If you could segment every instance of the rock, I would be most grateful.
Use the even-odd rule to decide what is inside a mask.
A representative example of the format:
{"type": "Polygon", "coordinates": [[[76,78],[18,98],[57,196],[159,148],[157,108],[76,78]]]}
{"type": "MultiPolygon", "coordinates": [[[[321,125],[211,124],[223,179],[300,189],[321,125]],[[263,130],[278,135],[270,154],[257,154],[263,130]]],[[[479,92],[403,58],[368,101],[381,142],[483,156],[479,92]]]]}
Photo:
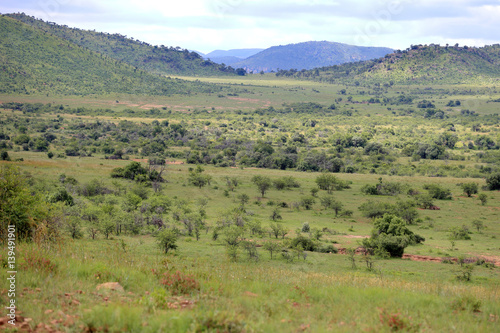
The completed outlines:
{"type": "Polygon", "coordinates": [[[97,286],[96,289],[99,290],[103,289],[108,290],[120,291],[123,292],[124,290],[124,288],[117,282],[106,282],[108,283],[104,283],[97,286]]]}

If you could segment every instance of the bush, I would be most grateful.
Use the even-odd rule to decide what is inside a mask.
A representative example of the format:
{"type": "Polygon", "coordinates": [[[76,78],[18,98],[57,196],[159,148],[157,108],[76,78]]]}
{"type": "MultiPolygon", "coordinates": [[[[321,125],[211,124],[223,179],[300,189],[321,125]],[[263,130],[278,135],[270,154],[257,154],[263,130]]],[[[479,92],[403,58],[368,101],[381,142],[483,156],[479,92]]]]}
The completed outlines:
{"type": "Polygon", "coordinates": [[[372,201],[368,201],[360,205],[359,209],[363,214],[366,217],[373,218],[377,218],[382,217],[386,214],[390,214],[394,212],[394,206],[388,203],[378,202],[372,201]]]}
{"type": "Polygon", "coordinates": [[[170,229],[163,229],[158,235],[157,241],[158,245],[163,252],[164,250],[165,254],[167,254],[169,250],[173,250],[177,249],[177,245],[176,244],[178,237],[177,233],[174,230],[170,229]]]}
{"type": "Polygon", "coordinates": [[[381,218],[375,220],[373,230],[370,238],[363,240],[363,246],[368,249],[371,253],[380,255],[386,253],[387,253],[392,257],[402,257],[405,249],[408,245],[422,243],[425,239],[419,235],[415,234],[406,227],[406,223],[400,218],[393,215],[386,214],[381,218]]]}
{"type": "Polygon", "coordinates": [[[440,186],[436,184],[426,184],[428,185],[424,185],[424,189],[428,190],[430,196],[435,199],[442,200],[451,200],[452,198],[451,190],[443,188],[440,186]]]}
{"type": "Polygon", "coordinates": [[[469,235],[469,230],[467,226],[463,225],[462,227],[454,227],[450,229],[450,233],[449,238],[453,240],[470,240],[471,238],[469,235]]]}
{"type": "Polygon", "coordinates": [[[318,248],[317,251],[323,253],[338,253],[338,249],[334,246],[330,244],[326,245],[325,245],[318,248]]]}
{"type": "Polygon", "coordinates": [[[163,277],[159,284],[161,284],[168,288],[170,292],[174,295],[181,295],[190,294],[196,291],[200,291],[200,286],[198,282],[194,278],[192,275],[187,275],[179,271],[177,271],[174,273],[167,272],[163,274],[163,277]]]}
{"type": "Polygon", "coordinates": [[[403,192],[405,185],[395,182],[382,182],[381,178],[379,184],[373,185],[366,185],[362,187],[361,191],[368,195],[383,195],[394,196],[399,194],[403,192]]]}
{"type": "Polygon", "coordinates": [[[463,191],[467,196],[467,197],[471,197],[473,193],[474,194],[477,194],[478,192],[478,184],[473,182],[468,182],[470,183],[465,183],[461,185],[461,187],[463,191]]]}
{"type": "Polygon", "coordinates": [[[311,239],[307,237],[300,235],[291,240],[290,247],[292,248],[296,248],[300,245],[304,251],[315,251],[317,246],[315,242],[311,239]]]}
{"type": "Polygon", "coordinates": [[[313,206],[316,201],[314,197],[310,196],[302,198],[301,203],[302,206],[307,210],[313,209],[312,208],[313,206]]]}
{"type": "Polygon", "coordinates": [[[489,190],[500,190],[500,173],[496,173],[489,176],[486,180],[487,186],[489,190]]]}

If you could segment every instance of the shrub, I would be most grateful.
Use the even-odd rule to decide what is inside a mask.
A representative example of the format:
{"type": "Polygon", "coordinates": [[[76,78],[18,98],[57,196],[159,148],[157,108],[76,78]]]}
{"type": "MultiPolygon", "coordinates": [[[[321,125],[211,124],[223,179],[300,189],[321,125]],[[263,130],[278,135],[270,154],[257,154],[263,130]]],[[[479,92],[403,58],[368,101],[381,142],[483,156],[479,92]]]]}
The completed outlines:
{"type": "Polygon", "coordinates": [[[468,182],[470,183],[465,183],[461,185],[461,187],[463,191],[467,196],[467,197],[471,197],[473,193],[474,194],[477,194],[478,192],[478,184],[473,182],[468,182]]]}
{"type": "Polygon", "coordinates": [[[338,253],[338,249],[334,246],[330,244],[326,245],[325,245],[318,248],[317,251],[323,253],[338,253]]]}
{"type": "Polygon", "coordinates": [[[388,203],[377,202],[373,201],[368,201],[360,205],[359,209],[363,214],[366,217],[373,218],[377,218],[382,217],[386,214],[391,214],[394,210],[394,206],[388,203]]]}
{"type": "Polygon", "coordinates": [[[69,206],[73,206],[74,204],[74,200],[72,196],[67,192],[65,188],[59,188],[58,190],[47,197],[47,201],[52,203],[61,202],[62,202],[69,206]]]}
{"type": "Polygon", "coordinates": [[[316,201],[314,197],[310,196],[302,198],[301,203],[302,206],[307,210],[313,209],[312,208],[313,206],[316,201]]]}
{"type": "Polygon", "coordinates": [[[454,310],[459,311],[463,311],[468,310],[472,312],[480,312],[481,305],[482,305],[481,301],[472,296],[467,295],[459,298],[455,300],[451,303],[451,308],[454,310]]]}
{"type": "Polygon", "coordinates": [[[489,176],[486,180],[487,186],[489,190],[500,190],[500,173],[496,173],[489,176]]]}
{"type": "Polygon", "coordinates": [[[450,229],[450,233],[449,238],[453,240],[470,240],[471,238],[469,235],[469,230],[467,226],[463,225],[462,227],[454,227],[450,229]]]}
{"type": "Polygon", "coordinates": [[[351,187],[345,182],[339,179],[333,175],[331,174],[325,173],[315,179],[318,186],[321,190],[326,190],[329,194],[333,192],[332,191],[336,190],[337,191],[349,188],[351,187]]]}
{"type": "Polygon", "coordinates": [[[177,233],[174,230],[170,229],[163,229],[158,235],[157,241],[158,245],[163,252],[164,250],[165,254],[167,254],[169,250],[173,250],[177,249],[177,245],[176,244],[178,237],[177,233]]]}
{"type": "Polygon", "coordinates": [[[366,185],[362,187],[361,191],[368,195],[383,195],[394,196],[399,194],[403,192],[405,185],[397,182],[382,182],[381,178],[379,184],[373,185],[366,185]]]}
{"type": "Polygon", "coordinates": [[[304,222],[302,226],[301,231],[303,233],[309,233],[310,231],[310,227],[308,222],[304,222]]]}
{"type": "Polygon", "coordinates": [[[442,187],[436,184],[428,184],[424,185],[424,189],[426,189],[431,197],[435,199],[442,200],[451,200],[452,198],[451,190],[449,189],[442,188],[442,187]]]}
{"type": "Polygon", "coordinates": [[[484,193],[482,193],[478,195],[478,199],[481,201],[481,205],[483,205],[483,206],[487,203],[488,199],[488,196],[484,193]]]}
{"type": "Polygon", "coordinates": [[[371,253],[380,254],[387,253],[392,257],[402,257],[405,248],[411,244],[417,244],[426,240],[419,235],[415,234],[406,227],[406,223],[399,217],[387,214],[380,218],[376,219],[374,223],[374,227],[370,238],[363,240],[363,246],[368,249],[371,253]]]}
{"type": "Polygon", "coordinates": [[[172,294],[177,295],[181,295],[190,294],[196,291],[200,291],[200,286],[198,282],[194,278],[192,275],[187,275],[179,271],[177,271],[174,273],[167,272],[163,274],[163,279],[159,282],[168,289],[172,294]]]}
{"type": "Polygon", "coordinates": [[[315,242],[311,239],[307,237],[300,235],[295,238],[291,240],[290,247],[292,248],[296,248],[300,245],[304,251],[315,251],[317,246],[315,242]]]}
{"type": "Polygon", "coordinates": [[[19,270],[32,270],[38,272],[51,273],[55,273],[57,270],[57,265],[49,259],[46,255],[43,250],[35,248],[36,247],[28,247],[21,253],[22,259],[19,264],[19,270]]]}

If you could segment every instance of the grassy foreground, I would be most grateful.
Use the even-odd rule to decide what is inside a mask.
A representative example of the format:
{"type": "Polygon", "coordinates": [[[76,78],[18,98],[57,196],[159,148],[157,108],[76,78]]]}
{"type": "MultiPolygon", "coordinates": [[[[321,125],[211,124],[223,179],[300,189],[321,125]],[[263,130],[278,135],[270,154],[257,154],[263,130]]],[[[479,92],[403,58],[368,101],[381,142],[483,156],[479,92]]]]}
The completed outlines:
{"type": "MultiPolygon", "coordinates": [[[[500,308],[498,283],[465,284],[455,282],[438,274],[432,274],[432,278],[416,279],[406,272],[400,276],[387,276],[382,273],[371,273],[361,268],[353,271],[343,255],[324,255],[290,264],[277,260],[264,260],[258,263],[229,263],[225,257],[223,249],[202,241],[195,245],[187,239],[179,244],[183,250],[174,255],[160,255],[151,237],[122,238],[106,241],[66,241],[51,249],[45,249],[26,244],[19,247],[19,256],[26,260],[19,273],[19,302],[24,316],[32,318],[32,328],[42,323],[60,331],[161,332],[209,331],[218,332],[289,332],[300,331],[323,332],[455,331],[460,332],[493,332],[497,330],[500,308]],[[124,287],[124,291],[95,290],[98,284],[115,280],[124,287]]],[[[435,271],[436,263],[419,263],[414,269],[435,271]]],[[[401,273],[408,269],[405,262],[393,263],[389,261],[387,265],[401,268],[401,273]]]]}
{"type": "MultiPolygon", "coordinates": [[[[222,242],[212,240],[211,233],[203,232],[199,241],[187,236],[179,238],[177,250],[164,255],[157,246],[155,237],[148,234],[134,236],[122,235],[105,238],[73,240],[67,236],[54,245],[20,244],[17,249],[18,266],[17,301],[22,315],[32,330],[71,332],[318,332],[496,332],[499,327],[500,301],[498,268],[476,266],[471,282],[457,281],[460,265],[393,259],[378,259],[372,270],[368,270],[361,255],[356,256],[356,269],[344,254],[306,252],[307,257],[288,261],[275,254],[273,260],[263,248],[258,248],[259,261],[249,260],[245,251],[240,251],[237,262],[230,262],[222,242]],[[96,289],[101,283],[118,282],[125,290],[96,289]]],[[[212,185],[201,189],[187,184],[188,165],[173,165],[168,168],[168,181],[161,194],[193,202],[200,198],[208,199],[207,212],[208,224],[213,226],[219,212],[235,204],[236,193],[248,193],[252,198],[246,209],[265,225],[273,208],[267,202],[282,200],[289,202],[297,200],[315,186],[314,180],[317,174],[287,171],[206,167],[206,172],[213,177],[212,185]],[[270,190],[262,201],[250,178],[256,174],[264,174],[273,178],[292,175],[300,182],[302,188],[289,191],[270,190]],[[239,177],[241,185],[227,197],[222,193],[225,176],[239,177]]],[[[436,256],[498,254],[498,225],[494,222],[498,213],[494,206],[499,194],[491,191],[491,203],[483,208],[475,199],[462,197],[459,188],[451,187],[458,179],[444,178],[432,180],[453,189],[454,200],[441,202],[442,211],[421,211],[422,216],[434,220],[434,226],[427,226],[427,222],[413,228],[428,239],[423,245],[408,247],[407,253],[436,256]],[[457,241],[456,249],[450,250],[446,229],[456,223],[466,222],[481,215],[488,228],[484,233],[472,233],[472,241],[457,241]]],[[[338,233],[324,235],[322,242],[336,243],[341,247],[356,247],[358,238],[369,234],[372,224],[357,211],[360,202],[368,199],[359,192],[362,185],[377,182],[378,175],[338,175],[351,183],[351,188],[334,194],[355,213],[351,218],[335,218],[333,213],[324,211],[316,204],[312,210],[283,209],[283,225],[293,231],[307,221],[314,227],[335,229],[338,233]]],[[[63,172],[78,179],[83,184],[98,176],[106,185],[112,182],[108,175],[113,167],[125,165],[128,161],[104,160],[98,157],[47,160],[44,153],[12,152],[12,158],[24,157],[24,162],[16,162],[22,169],[47,182],[53,181],[63,172]]],[[[391,177],[391,181],[404,181],[418,187],[431,179],[423,177],[391,177]]],[[[7,281],[3,278],[0,287],[2,291],[1,306],[6,306],[7,281]]],[[[253,239],[258,245],[274,239],[265,235],[253,239]]],[[[132,186],[131,182],[123,181],[123,186],[132,186]]]]}

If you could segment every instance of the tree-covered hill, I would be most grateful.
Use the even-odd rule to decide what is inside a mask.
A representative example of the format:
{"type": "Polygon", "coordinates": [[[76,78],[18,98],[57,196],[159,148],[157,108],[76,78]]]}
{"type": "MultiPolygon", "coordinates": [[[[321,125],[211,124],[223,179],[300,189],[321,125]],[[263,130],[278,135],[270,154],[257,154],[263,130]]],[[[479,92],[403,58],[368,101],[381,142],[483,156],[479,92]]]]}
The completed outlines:
{"type": "Polygon", "coordinates": [[[250,71],[258,72],[262,71],[267,72],[279,69],[311,69],[317,67],[342,64],[342,63],[372,59],[381,57],[394,51],[388,48],[374,47],[361,47],[338,43],[323,41],[311,41],[308,42],[271,47],[233,65],[237,67],[243,67],[250,71]]]}
{"type": "Polygon", "coordinates": [[[482,47],[452,46],[441,46],[432,44],[430,45],[415,45],[403,51],[399,50],[382,58],[366,61],[326,67],[301,72],[281,71],[277,75],[311,78],[318,81],[344,83],[365,81],[404,83],[402,84],[413,83],[421,84],[430,83],[469,83],[483,80],[500,79],[500,44],[482,47]]]}
{"type": "Polygon", "coordinates": [[[187,75],[185,76],[235,75],[236,71],[231,67],[227,67],[202,58],[199,54],[179,47],[155,46],[149,44],[120,34],[112,34],[90,30],[79,29],[57,24],[53,22],[46,22],[24,14],[24,13],[6,14],[6,15],[19,21],[88,49],[127,63],[135,67],[158,74],[187,75]]]}
{"type": "Polygon", "coordinates": [[[39,30],[6,16],[0,16],[0,85],[0,93],[11,93],[28,94],[39,93],[50,94],[81,95],[111,93],[121,93],[158,95],[187,94],[199,92],[210,92],[214,89],[221,89],[210,85],[169,79],[141,70],[117,60],[95,52],[43,31],[39,30]]]}

